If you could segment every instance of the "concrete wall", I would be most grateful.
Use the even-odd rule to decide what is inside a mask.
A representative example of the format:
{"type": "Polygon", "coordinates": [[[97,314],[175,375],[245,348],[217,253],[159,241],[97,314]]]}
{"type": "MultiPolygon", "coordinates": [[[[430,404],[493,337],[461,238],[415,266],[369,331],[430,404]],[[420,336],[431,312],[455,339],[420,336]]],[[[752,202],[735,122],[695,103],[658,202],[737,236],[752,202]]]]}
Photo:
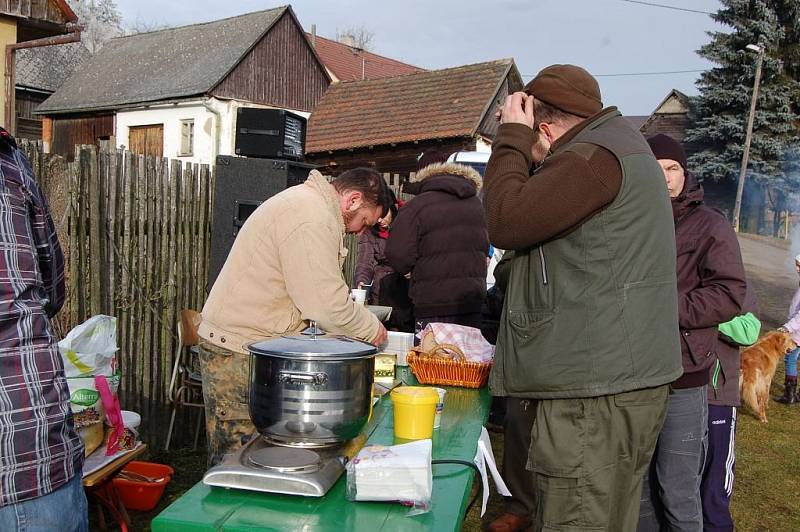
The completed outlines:
{"type": "MultiPolygon", "coordinates": [[[[0,123],[5,129],[13,129],[13,125],[9,128],[5,115],[5,47],[9,44],[16,44],[17,40],[17,23],[16,19],[8,17],[0,16],[0,49],[3,53],[0,62],[0,79],[2,82],[3,89],[0,93],[0,123]]],[[[13,120],[13,116],[8,119],[13,120]]]]}

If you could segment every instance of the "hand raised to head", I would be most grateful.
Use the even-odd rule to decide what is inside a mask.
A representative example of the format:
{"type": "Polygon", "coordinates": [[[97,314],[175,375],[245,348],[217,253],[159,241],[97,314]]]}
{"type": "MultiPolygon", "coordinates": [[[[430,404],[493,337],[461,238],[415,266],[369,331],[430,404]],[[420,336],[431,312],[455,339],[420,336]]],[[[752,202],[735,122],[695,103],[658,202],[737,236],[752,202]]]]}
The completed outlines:
{"type": "Polygon", "coordinates": [[[521,92],[516,92],[506,97],[500,118],[501,124],[510,123],[517,123],[526,125],[533,129],[534,121],[534,97],[521,92]]]}

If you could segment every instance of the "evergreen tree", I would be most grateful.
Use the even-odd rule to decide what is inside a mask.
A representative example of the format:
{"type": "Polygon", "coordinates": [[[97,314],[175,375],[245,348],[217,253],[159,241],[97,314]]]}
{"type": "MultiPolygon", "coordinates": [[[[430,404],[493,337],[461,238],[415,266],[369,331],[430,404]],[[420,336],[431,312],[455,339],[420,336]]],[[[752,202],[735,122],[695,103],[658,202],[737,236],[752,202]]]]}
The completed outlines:
{"type": "Polygon", "coordinates": [[[708,32],[712,40],[698,51],[699,55],[718,65],[702,74],[698,82],[700,95],[694,99],[695,126],[688,131],[686,140],[699,150],[690,157],[691,168],[702,178],[715,180],[736,179],[740,170],[750,103],[753,89],[757,54],[746,50],[747,44],[756,44],[765,50],[759,94],[757,99],[747,177],[780,192],[796,188],[796,149],[800,119],[799,47],[800,23],[797,16],[800,0],[721,0],[722,8],[711,18],[733,30],[728,32],[708,32]]]}

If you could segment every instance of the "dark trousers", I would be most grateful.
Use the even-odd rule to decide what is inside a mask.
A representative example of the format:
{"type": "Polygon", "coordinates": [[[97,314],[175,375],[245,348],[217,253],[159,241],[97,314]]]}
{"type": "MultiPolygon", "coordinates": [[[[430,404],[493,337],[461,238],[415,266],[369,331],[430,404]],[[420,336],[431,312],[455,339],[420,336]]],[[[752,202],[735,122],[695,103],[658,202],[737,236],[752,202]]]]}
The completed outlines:
{"type": "Polygon", "coordinates": [[[705,460],[708,427],[707,386],[674,390],[669,396],[666,416],[649,469],[644,478],[638,528],[639,532],[657,532],[661,530],[693,532],[702,532],[703,524],[700,486],[705,460]]]}
{"type": "Polygon", "coordinates": [[[709,532],[734,531],[734,525],[730,511],[730,501],[733,489],[735,464],[735,440],[737,408],[729,406],[709,405],[708,446],[708,451],[701,486],[704,531],[709,532]]]}
{"type": "Polygon", "coordinates": [[[535,400],[507,397],[504,430],[503,478],[513,497],[505,497],[505,512],[521,516],[531,516],[536,508],[535,493],[535,485],[533,472],[526,469],[531,439],[531,432],[535,417],[536,405],[535,400]]]}

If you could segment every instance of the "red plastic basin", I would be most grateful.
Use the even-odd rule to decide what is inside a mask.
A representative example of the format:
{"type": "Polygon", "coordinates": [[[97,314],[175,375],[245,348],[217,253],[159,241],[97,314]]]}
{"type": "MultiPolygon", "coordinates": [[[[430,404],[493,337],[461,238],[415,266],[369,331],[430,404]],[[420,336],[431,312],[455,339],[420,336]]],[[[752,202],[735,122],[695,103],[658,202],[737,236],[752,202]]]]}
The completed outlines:
{"type": "Polygon", "coordinates": [[[154,482],[133,481],[117,477],[113,478],[113,485],[125,507],[132,510],[147,511],[151,510],[156,506],[162,495],[174,472],[173,468],[162,464],[139,461],[131,461],[121,471],[136,473],[161,480],[154,482]]]}

